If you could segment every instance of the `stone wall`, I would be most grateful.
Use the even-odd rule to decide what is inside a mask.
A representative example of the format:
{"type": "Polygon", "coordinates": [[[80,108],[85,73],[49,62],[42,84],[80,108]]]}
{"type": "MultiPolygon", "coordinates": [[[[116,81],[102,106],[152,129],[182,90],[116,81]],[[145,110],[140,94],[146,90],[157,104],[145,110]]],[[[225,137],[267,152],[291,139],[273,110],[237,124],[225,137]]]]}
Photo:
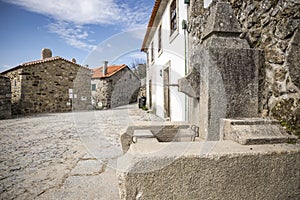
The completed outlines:
{"type": "Polygon", "coordinates": [[[5,76],[0,75],[0,119],[6,119],[11,117],[11,86],[9,78],[3,77],[5,76]]]}
{"type": "Polygon", "coordinates": [[[119,182],[120,192],[120,198],[124,200],[135,199],[143,200],[176,199],[258,199],[270,200],[277,199],[299,199],[300,192],[299,183],[300,152],[298,146],[289,144],[259,145],[241,145],[231,141],[183,143],[185,142],[162,143],[156,142],[147,138],[139,138],[136,143],[132,145],[126,154],[118,159],[117,173],[119,182]]]}
{"type": "Polygon", "coordinates": [[[64,112],[72,110],[72,103],[74,109],[87,109],[91,101],[90,81],[91,73],[89,69],[63,59],[55,59],[45,62],[38,62],[34,64],[22,65],[4,73],[4,75],[10,78],[12,85],[12,113],[15,114],[39,113],[48,112],[64,112]],[[84,100],[82,102],[82,96],[84,100]]]}
{"type": "MultiPolygon", "coordinates": [[[[235,12],[236,16],[240,23],[243,31],[240,37],[247,39],[252,48],[258,48],[264,50],[264,66],[260,70],[259,93],[259,112],[261,116],[270,116],[279,120],[286,130],[300,136],[300,56],[299,58],[300,47],[299,43],[300,39],[300,2],[291,0],[286,1],[282,0],[271,1],[269,0],[255,0],[251,1],[233,0],[228,0],[235,12]]],[[[190,53],[202,42],[203,32],[211,8],[218,0],[213,0],[209,8],[205,9],[203,6],[203,0],[191,0],[189,8],[190,53]]],[[[226,2],[226,0],[221,1],[226,2]]]]}
{"type": "Polygon", "coordinates": [[[91,70],[87,68],[83,67],[80,67],[77,72],[75,80],[73,82],[73,86],[74,94],[78,95],[77,96],[77,98],[73,98],[72,109],[75,110],[88,110],[92,109],[91,100],[91,70]]]}
{"type": "Polygon", "coordinates": [[[4,74],[6,75],[5,76],[9,78],[11,83],[11,107],[12,115],[13,115],[21,113],[20,105],[21,101],[21,76],[18,74],[21,74],[22,69],[17,69],[4,74]]]}
{"type": "Polygon", "coordinates": [[[97,97],[102,104],[103,109],[104,108],[112,108],[123,105],[126,105],[137,101],[138,94],[140,86],[140,81],[138,77],[128,68],[126,67],[112,76],[107,78],[103,78],[98,82],[97,87],[97,97]]]}

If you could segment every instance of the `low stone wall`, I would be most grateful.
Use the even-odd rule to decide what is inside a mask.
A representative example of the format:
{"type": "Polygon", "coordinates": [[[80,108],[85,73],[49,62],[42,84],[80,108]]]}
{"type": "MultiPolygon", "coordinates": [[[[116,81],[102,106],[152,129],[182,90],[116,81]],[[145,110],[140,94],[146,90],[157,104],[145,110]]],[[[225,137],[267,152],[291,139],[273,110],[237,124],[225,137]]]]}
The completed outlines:
{"type": "Polygon", "coordinates": [[[3,77],[5,76],[0,75],[0,119],[6,119],[11,117],[11,86],[9,78],[3,77]]]}
{"type": "Polygon", "coordinates": [[[230,141],[187,143],[182,142],[178,143],[160,143],[147,140],[144,143],[141,138],[137,143],[132,145],[127,153],[122,157],[118,159],[118,177],[120,184],[120,199],[153,199],[151,200],[170,199],[262,199],[266,200],[283,199],[298,199],[300,195],[300,176],[299,172],[300,166],[300,146],[288,144],[262,145],[241,145],[230,141]]]}

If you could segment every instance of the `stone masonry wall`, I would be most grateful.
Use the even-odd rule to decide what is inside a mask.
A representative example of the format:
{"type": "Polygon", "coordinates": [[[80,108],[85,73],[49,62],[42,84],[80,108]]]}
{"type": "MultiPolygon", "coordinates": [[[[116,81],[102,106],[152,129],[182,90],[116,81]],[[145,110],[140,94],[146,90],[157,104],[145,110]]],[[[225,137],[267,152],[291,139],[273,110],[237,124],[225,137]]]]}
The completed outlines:
{"type": "Polygon", "coordinates": [[[23,69],[18,69],[11,71],[5,74],[5,76],[9,78],[11,83],[11,107],[12,115],[19,114],[21,113],[21,105],[20,107],[21,99],[21,76],[18,74],[21,74],[22,70],[23,69]]]}
{"type": "Polygon", "coordinates": [[[140,87],[141,84],[139,78],[130,70],[131,69],[125,68],[124,69],[119,72],[121,73],[116,74],[113,78],[111,104],[112,107],[115,107],[132,103],[137,101],[137,99],[140,87]]]}
{"type": "Polygon", "coordinates": [[[72,110],[72,102],[75,106],[74,109],[87,109],[88,105],[90,105],[91,100],[90,87],[91,89],[90,80],[90,70],[73,63],[67,61],[63,59],[56,59],[51,61],[28,65],[26,65],[6,73],[4,75],[10,78],[12,85],[12,110],[13,114],[41,113],[46,112],[64,112],[72,110]],[[74,89],[72,92],[74,99],[70,99],[70,89],[74,89]],[[86,100],[80,102],[83,95],[86,100]],[[82,79],[87,79],[86,81],[82,81],[82,79]],[[75,84],[79,82],[82,84],[75,84]],[[77,71],[81,69],[79,73],[77,71]]]}
{"type": "Polygon", "coordinates": [[[133,74],[131,70],[126,67],[117,73],[112,76],[108,78],[101,79],[97,85],[97,97],[100,101],[102,103],[102,107],[105,108],[112,108],[123,105],[129,104],[137,101],[137,98],[140,86],[140,81],[137,76],[133,74]]]}
{"type": "MultiPolygon", "coordinates": [[[[240,37],[247,39],[251,47],[264,50],[264,67],[260,70],[259,93],[259,111],[262,116],[270,116],[280,120],[281,124],[286,127],[286,130],[295,134],[300,135],[300,47],[300,2],[295,0],[248,0],[244,1],[240,0],[221,0],[224,2],[229,2],[234,10],[237,18],[241,25],[243,32],[240,37]]],[[[203,6],[203,0],[191,0],[189,8],[189,23],[190,41],[191,53],[197,45],[201,44],[202,33],[212,6],[218,1],[214,0],[206,10],[203,6]]]]}
{"type": "Polygon", "coordinates": [[[6,119],[11,117],[11,86],[9,78],[3,77],[5,76],[0,75],[0,119],[6,119]]]}
{"type": "Polygon", "coordinates": [[[75,79],[73,82],[73,86],[74,94],[78,95],[77,96],[77,98],[73,98],[73,102],[72,107],[73,110],[88,110],[92,109],[91,100],[91,70],[87,68],[81,67],[80,67],[78,71],[75,79]]]}

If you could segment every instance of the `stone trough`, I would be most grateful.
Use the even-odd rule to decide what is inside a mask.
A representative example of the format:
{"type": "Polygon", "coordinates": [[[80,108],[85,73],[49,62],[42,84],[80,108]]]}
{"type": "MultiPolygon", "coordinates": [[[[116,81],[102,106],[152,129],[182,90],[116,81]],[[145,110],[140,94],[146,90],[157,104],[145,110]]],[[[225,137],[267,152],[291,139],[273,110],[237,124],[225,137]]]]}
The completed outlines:
{"type": "Polygon", "coordinates": [[[191,126],[187,123],[183,122],[143,122],[133,125],[129,126],[125,132],[121,135],[121,139],[122,149],[125,154],[127,152],[131,144],[136,143],[141,139],[150,138],[154,139],[158,142],[172,142],[191,141],[195,141],[198,136],[198,128],[195,126],[191,126]]]}

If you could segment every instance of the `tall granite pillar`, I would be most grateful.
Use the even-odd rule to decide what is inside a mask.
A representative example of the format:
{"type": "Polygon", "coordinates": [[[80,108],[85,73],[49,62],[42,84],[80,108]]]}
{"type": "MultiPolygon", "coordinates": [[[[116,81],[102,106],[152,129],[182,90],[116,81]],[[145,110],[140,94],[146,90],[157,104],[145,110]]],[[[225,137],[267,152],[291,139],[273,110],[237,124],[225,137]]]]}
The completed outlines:
{"type": "Polygon", "coordinates": [[[199,126],[200,130],[200,137],[210,140],[215,141],[219,140],[220,120],[222,118],[256,117],[258,110],[258,70],[262,63],[262,59],[260,50],[250,48],[247,41],[239,37],[241,30],[240,26],[229,3],[218,3],[212,9],[211,15],[209,16],[203,33],[202,44],[194,48],[191,54],[190,62],[192,67],[191,72],[185,77],[179,81],[179,90],[194,98],[190,106],[190,115],[191,123],[199,126]]]}

